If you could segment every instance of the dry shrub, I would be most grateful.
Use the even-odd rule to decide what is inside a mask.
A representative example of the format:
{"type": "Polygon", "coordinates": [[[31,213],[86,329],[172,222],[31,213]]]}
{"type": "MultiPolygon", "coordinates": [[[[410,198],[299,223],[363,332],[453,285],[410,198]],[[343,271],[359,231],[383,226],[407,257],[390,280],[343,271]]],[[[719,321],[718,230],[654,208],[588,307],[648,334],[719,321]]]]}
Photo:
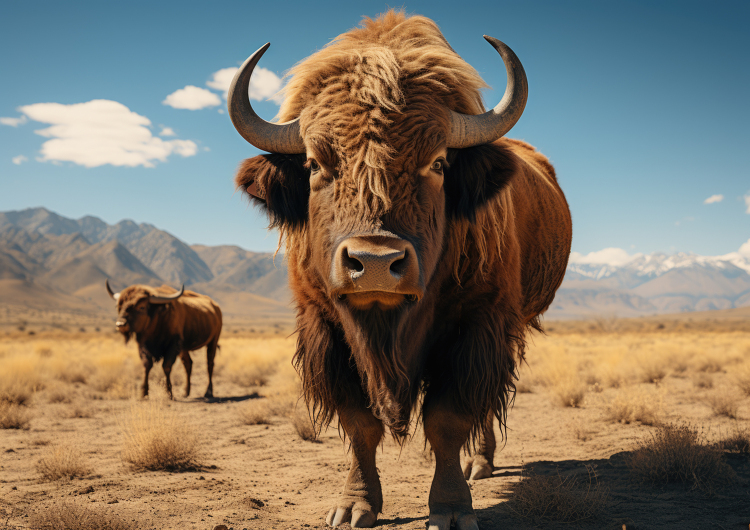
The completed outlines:
{"type": "Polygon", "coordinates": [[[681,483],[711,494],[717,489],[734,481],[736,477],[735,473],[722,459],[722,451],[720,447],[707,443],[702,432],[688,424],[675,425],[669,424],[660,427],[657,431],[641,441],[629,460],[628,465],[635,476],[643,481],[658,485],[670,483],[681,483]]]}
{"type": "Polygon", "coordinates": [[[247,425],[265,425],[270,424],[271,411],[268,403],[262,400],[256,399],[249,401],[238,408],[238,416],[242,424],[247,425]]]}
{"type": "Polygon", "coordinates": [[[586,385],[584,381],[573,366],[571,365],[570,360],[562,357],[556,358],[551,358],[547,359],[540,369],[536,377],[537,382],[548,389],[559,404],[565,407],[577,407],[581,405],[586,393],[586,385]]]}
{"type": "Polygon", "coordinates": [[[17,356],[15,357],[2,359],[0,366],[0,401],[21,405],[27,402],[35,392],[45,387],[42,379],[40,361],[37,357],[27,356],[17,356]]]}
{"type": "Polygon", "coordinates": [[[700,388],[707,388],[705,389],[713,388],[713,378],[709,373],[699,372],[693,376],[693,383],[695,387],[700,388]]]}
{"type": "Polygon", "coordinates": [[[734,375],[737,384],[740,389],[746,396],[750,396],[750,364],[745,364],[737,369],[734,375]]]}
{"type": "Polygon", "coordinates": [[[739,396],[725,390],[706,396],[706,402],[711,408],[714,414],[718,416],[724,416],[733,419],[737,419],[739,405],[741,400],[739,396]]]}
{"type": "Polygon", "coordinates": [[[28,429],[30,420],[32,415],[27,408],[17,404],[0,401],[0,429],[28,429]]]}
{"type": "Polygon", "coordinates": [[[638,365],[640,369],[640,381],[647,383],[655,383],[661,381],[667,374],[667,367],[668,361],[664,355],[644,354],[638,358],[638,365]]]}
{"type": "Polygon", "coordinates": [[[607,415],[610,420],[621,423],[629,424],[637,421],[644,425],[654,425],[658,423],[658,411],[660,407],[660,396],[642,391],[624,390],[618,393],[606,407],[607,415]]]}
{"type": "Polygon", "coordinates": [[[82,403],[76,403],[69,407],[64,413],[64,417],[71,419],[78,418],[91,418],[93,414],[91,410],[82,403]]]}
{"type": "Polygon", "coordinates": [[[736,425],[733,434],[728,435],[717,442],[717,445],[721,450],[732,453],[750,454],[750,430],[746,427],[741,428],[736,425]]]}
{"type": "Polygon", "coordinates": [[[317,441],[317,432],[308,412],[304,407],[298,407],[294,412],[292,416],[292,422],[295,430],[302,440],[307,441],[317,441]]]}
{"type": "Polygon", "coordinates": [[[138,527],[134,524],[126,521],[107,510],[88,508],[74,504],[62,503],[46,508],[40,513],[35,514],[30,518],[29,525],[30,530],[131,530],[138,527]]]}
{"type": "Polygon", "coordinates": [[[81,453],[74,447],[63,445],[50,448],[37,464],[37,470],[42,476],[44,480],[51,481],[62,479],[71,479],[85,476],[91,473],[91,470],[81,453]]]}
{"type": "Polygon", "coordinates": [[[575,438],[583,442],[588,441],[592,439],[595,433],[591,430],[587,428],[586,424],[580,420],[577,419],[572,421],[570,425],[571,431],[575,438]]]}
{"type": "Polygon", "coordinates": [[[715,373],[721,371],[726,359],[719,354],[708,354],[704,353],[703,355],[699,355],[696,361],[696,370],[703,372],[715,373]]]}
{"type": "Polygon", "coordinates": [[[566,381],[560,381],[551,388],[552,394],[556,396],[558,403],[565,407],[579,407],[583,402],[586,392],[586,385],[577,378],[566,381]]]}
{"type": "Polygon", "coordinates": [[[125,439],[123,459],[136,469],[177,471],[201,468],[201,447],[195,428],[191,426],[173,411],[163,401],[151,400],[146,403],[135,403],[123,427],[125,439]]]}
{"type": "Polygon", "coordinates": [[[580,522],[598,517],[605,510],[609,497],[609,491],[600,485],[593,466],[586,466],[588,478],[584,483],[575,475],[562,476],[558,474],[551,476],[545,476],[527,473],[527,468],[523,468],[521,480],[512,487],[508,499],[508,507],[517,517],[569,523],[580,522]]]}

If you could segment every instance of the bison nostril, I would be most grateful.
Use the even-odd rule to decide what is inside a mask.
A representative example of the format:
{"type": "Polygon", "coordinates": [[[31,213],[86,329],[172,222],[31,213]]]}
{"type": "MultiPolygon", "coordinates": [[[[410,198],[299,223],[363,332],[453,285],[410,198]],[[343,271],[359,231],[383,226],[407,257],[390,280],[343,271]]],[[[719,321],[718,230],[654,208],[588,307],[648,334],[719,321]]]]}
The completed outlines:
{"type": "Polygon", "coordinates": [[[403,275],[408,265],[407,260],[407,254],[408,253],[404,252],[404,256],[401,258],[394,261],[390,266],[390,270],[393,275],[399,277],[403,275]]]}
{"type": "Polygon", "coordinates": [[[346,249],[343,254],[343,258],[344,266],[349,270],[355,272],[361,272],[364,270],[364,266],[362,262],[355,258],[350,255],[348,249],[346,249]]]}

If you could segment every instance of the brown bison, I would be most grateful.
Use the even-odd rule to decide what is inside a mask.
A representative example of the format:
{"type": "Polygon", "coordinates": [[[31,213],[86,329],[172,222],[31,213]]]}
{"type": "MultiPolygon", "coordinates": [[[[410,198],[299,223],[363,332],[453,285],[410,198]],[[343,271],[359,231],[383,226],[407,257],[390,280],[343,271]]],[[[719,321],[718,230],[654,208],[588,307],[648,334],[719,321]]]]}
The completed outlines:
{"type": "Polygon", "coordinates": [[[495,445],[493,418],[504,424],[529,328],[542,329],[539,318],[552,301],[565,273],[572,235],[570,212],[550,162],[527,143],[502,138],[522,115],[527,95],[526,74],[514,53],[498,39],[485,37],[504,60],[509,79],[504,97],[494,109],[484,113],[480,91],[485,85],[476,71],[456,54],[432,20],[391,11],[342,35],[291,70],[277,124],[263,121],[253,112],[247,93],[252,71],[269,45],[263,46],[244,63],[232,82],[228,102],[231,119],[240,134],[254,146],[269,153],[243,161],[235,182],[266,210],[271,222],[284,236],[291,288],[297,305],[298,343],[294,361],[302,379],[304,395],[316,421],[325,426],[337,415],[352,450],[351,468],[342,493],[326,517],[330,526],[372,527],[383,504],[375,455],[386,428],[399,442],[406,440],[413,418],[420,418],[437,463],[429,498],[429,529],[477,529],[468,480],[491,475],[495,445]],[[460,453],[463,446],[475,451],[461,466],[460,453]]]}
{"type": "Polygon", "coordinates": [[[161,360],[166,379],[167,391],[172,398],[171,369],[179,354],[187,374],[185,397],[189,397],[192,362],[189,352],[206,346],[209,383],[205,395],[208,399],[213,397],[212,376],[215,356],[222,327],[222,314],[218,305],[209,297],[182,288],[179,292],[166,285],[156,288],[143,285],[133,285],[117,293],[113,292],[107,279],[104,283],[109,294],[117,303],[118,316],[115,326],[124,337],[126,342],[135,334],[140,356],[144,367],[144,378],[142,386],[142,397],[148,396],[148,377],[154,362],[161,360]]]}

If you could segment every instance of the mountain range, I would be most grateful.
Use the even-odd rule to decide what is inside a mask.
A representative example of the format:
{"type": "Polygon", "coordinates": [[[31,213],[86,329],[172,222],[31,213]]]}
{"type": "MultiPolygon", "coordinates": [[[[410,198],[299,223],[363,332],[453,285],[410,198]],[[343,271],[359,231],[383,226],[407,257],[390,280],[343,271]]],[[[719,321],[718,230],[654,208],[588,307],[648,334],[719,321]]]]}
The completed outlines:
{"type": "Polygon", "coordinates": [[[241,314],[251,312],[290,313],[286,271],[281,258],[274,260],[273,254],[252,252],[230,245],[217,246],[189,245],[167,232],[146,223],[138,224],[126,219],[112,226],[95,217],[88,216],[77,220],[69,219],[43,208],[0,213],[0,294],[6,303],[48,309],[82,308],[91,305],[111,309],[112,303],[103,287],[106,278],[118,290],[135,283],[154,285],[169,284],[178,288],[181,284],[214,297],[227,312],[241,314]]]}
{"type": "MultiPolygon", "coordinates": [[[[116,290],[135,283],[158,285],[166,283],[176,287],[184,283],[188,287],[216,298],[226,314],[290,317],[291,310],[286,268],[282,256],[275,258],[272,253],[253,252],[231,245],[212,246],[187,244],[171,234],[147,223],[137,224],[129,220],[110,225],[95,217],[87,216],[74,221],[43,208],[0,213],[0,298],[6,304],[42,309],[75,309],[112,308],[112,303],[103,287],[106,277],[116,290]]],[[[682,253],[669,255],[662,253],[628,255],[618,249],[610,249],[585,256],[572,252],[564,282],[547,314],[547,318],[588,318],[601,315],[625,317],[750,306],[750,247],[748,242],[739,252],[713,257],[682,253]]]]}

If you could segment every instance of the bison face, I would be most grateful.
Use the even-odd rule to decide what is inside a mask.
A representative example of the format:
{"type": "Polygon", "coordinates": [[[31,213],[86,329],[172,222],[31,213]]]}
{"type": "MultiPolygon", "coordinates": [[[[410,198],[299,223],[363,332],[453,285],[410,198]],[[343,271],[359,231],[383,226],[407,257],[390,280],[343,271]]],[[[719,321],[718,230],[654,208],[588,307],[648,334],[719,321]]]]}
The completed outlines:
{"type": "Polygon", "coordinates": [[[287,252],[299,263],[304,262],[305,272],[339,310],[360,311],[375,309],[386,311],[410,307],[418,303],[434,276],[447,245],[446,236],[448,224],[471,221],[479,209],[499,192],[516,171],[516,157],[498,144],[461,149],[447,149],[440,139],[444,133],[438,120],[409,136],[396,128],[388,138],[397,145],[408,154],[389,161],[383,172],[357,172],[359,165],[343,152],[319,146],[342,142],[314,140],[306,155],[267,154],[246,160],[240,168],[235,182],[255,201],[265,209],[273,226],[280,228],[288,237],[287,252]],[[410,138],[418,142],[406,147],[402,139],[410,138]]]}
{"type": "Polygon", "coordinates": [[[117,331],[123,335],[127,344],[133,333],[140,334],[146,332],[152,320],[158,312],[163,310],[167,304],[176,300],[184,294],[184,285],[179,292],[165,286],[157,290],[146,286],[136,285],[128,287],[122,291],[116,293],[112,291],[107,279],[105,285],[110,297],[116,301],[118,314],[115,324],[117,331]],[[170,294],[164,293],[165,288],[170,294]]]}

